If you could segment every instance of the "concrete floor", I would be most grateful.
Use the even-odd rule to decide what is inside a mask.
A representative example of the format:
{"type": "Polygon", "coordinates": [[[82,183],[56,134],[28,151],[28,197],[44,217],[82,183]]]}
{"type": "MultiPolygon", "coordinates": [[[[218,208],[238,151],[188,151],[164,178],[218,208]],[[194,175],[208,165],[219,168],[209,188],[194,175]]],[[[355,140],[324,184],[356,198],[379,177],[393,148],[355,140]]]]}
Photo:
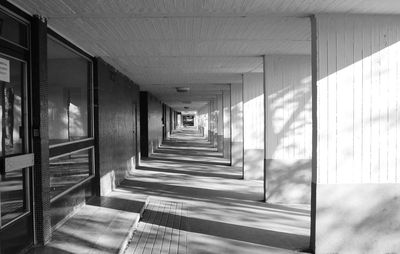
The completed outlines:
{"type": "Polygon", "coordinates": [[[64,224],[54,232],[52,241],[44,247],[32,249],[29,253],[64,253],[123,253],[127,254],[150,253],[250,253],[292,253],[307,250],[309,241],[310,215],[309,206],[300,205],[268,204],[261,201],[263,188],[261,181],[249,181],[241,179],[241,169],[227,166],[228,161],[192,129],[178,131],[148,159],[142,161],[141,166],[125,179],[120,186],[106,197],[95,197],[64,224]],[[139,217],[144,209],[142,220],[137,224],[139,217]]]}
{"type": "Polygon", "coordinates": [[[132,233],[137,226],[138,222],[146,204],[147,200],[142,200],[137,195],[133,200],[131,195],[114,195],[117,193],[113,193],[106,197],[93,197],[87,204],[81,208],[70,218],[62,225],[53,232],[51,241],[43,247],[37,247],[30,250],[28,254],[71,254],[75,253],[84,254],[100,254],[117,253],[126,246],[132,233]]]}
{"type": "MultiPolygon", "coordinates": [[[[188,129],[173,134],[171,138],[174,142],[167,142],[156,151],[149,159],[142,161],[141,166],[132,173],[122,184],[118,191],[138,195],[149,196],[150,203],[171,202],[179,202],[187,213],[185,217],[185,224],[179,230],[184,231],[187,238],[185,245],[178,253],[290,253],[303,251],[308,248],[309,239],[310,217],[309,206],[301,205],[267,204],[262,202],[262,182],[241,180],[241,169],[223,165],[226,161],[201,137],[192,130],[188,129]]],[[[139,223],[139,230],[135,233],[126,253],[137,253],[133,247],[139,244],[140,227],[144,227],[143,223],[150,223],[145,221],[139,223]]],[[[161,228],[152,226],[155,231],[161,228]]],[[[149,250],[142,253],[150,253],[149,250]]],[[[178,250],[179,246],[173,249],[178,250]]]]}

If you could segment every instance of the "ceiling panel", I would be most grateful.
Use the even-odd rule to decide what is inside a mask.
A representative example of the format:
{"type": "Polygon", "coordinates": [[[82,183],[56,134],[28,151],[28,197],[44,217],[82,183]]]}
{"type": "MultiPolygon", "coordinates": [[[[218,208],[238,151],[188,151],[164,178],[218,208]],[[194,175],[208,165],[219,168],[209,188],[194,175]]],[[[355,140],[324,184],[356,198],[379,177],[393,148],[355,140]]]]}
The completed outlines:
{"type": "Polygon", "coordinates": [[[240,73],[194,73],[182,73],[178,75],[174,76],[169,73],[152,73],[148,73],[136,74],[130,76],[135,76],[135,78],[139,84],[177,84],[181,85],[202,83],[215,84],[238,83],[242,81],[242,74],[240,73]]]}
{"type": "Polygon", "coordinates": [[[29,10],[38,12],[41,11],[46,13],[48,17],[75,17],[80,16],[95,17],[114,16],[129,17],[133,16],[148,17],[181,16],[230,16],[261,15],[271,14],[302,15],[327,12],[334,13],[371,13],[400,14],[400,2],[397,0],[325,0],[201,0],[166,0],[160,1],[138,0],[53,0],[12,0],[16,3],[29,10]]]}
{"type": "MultiPolygon", "coordinates": [[[[149,89],[158,95],[161,99],[170,101],[171,95],[168,91],[171,85],[177,85],[225,84],[241,82],[243,73],[262,71],[261,55],[293,54],[310,55],[310,23],[307,15],[322,13],[347,13],[400,14],[400,0],[392,0],[259,0],[167,0],[159,1],[137,0],[11,0],[31,14],[38,14],[48,18],[49,25],[92,55],[101,57],[127,75],[144,89],[149,89]],[[151,84],[165,85],[154,90],[151,84]]],[[[206,95],[192,91],[192,99],[198,101],[206,95]]]]}

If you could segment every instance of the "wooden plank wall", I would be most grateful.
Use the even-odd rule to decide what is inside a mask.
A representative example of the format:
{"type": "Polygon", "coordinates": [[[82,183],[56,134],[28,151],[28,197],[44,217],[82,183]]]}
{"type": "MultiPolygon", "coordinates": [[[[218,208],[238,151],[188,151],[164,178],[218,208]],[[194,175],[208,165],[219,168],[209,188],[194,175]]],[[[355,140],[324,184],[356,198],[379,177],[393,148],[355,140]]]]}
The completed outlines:
{"type": "Polygon", "coordinates": [[[228,90],[224,90],[223,93],[223,130],[223,143],[224,141],[223,148],[223,152],[224,158],[231,160],[231,112],[230,89],[228,90]]]}
{"type": "Polygon", "coordinates": [[[223,129],[224,138],[226,139],[230,139],[231,135],[231,130],[230,126],[231,120],[231,112],[230,108],[231,108],[230,94],[230,90],[224,90],[223,93],[223,129]]]}
{"type": "Polygon", "coordinates": [[[232,142],[243,142],[243,87],[242,83],[239,83],[235,84],[231,84],[231,113],[232,133],[232,142]]]}
{"type": "Polygon", "coordinates": [[[244,123],[244,179],[261,180],[264,178],[264,104],[263,73],[248,73],[243,75],[243,83],[244,123]]]}
{"type": "Polygon", "coordinates": [[[311,183],[312,121],[311,117],[312,113],[311,86],[311,55],[280,55],[278,56],[265,56],[264,66],[266,102],[266,125],[265,129],[266,139],[265,159],[266,187],[265,200],[270,203],[301,204],[310,204],[311,190],[311,183]]]}
{"type": "Polygon", "coordinates": [[[400,68],[400,20],[399,16],[322,15],[317,17],[318,59],[318,153],[318,183],[398,183],[400,179],[400,68]]]}
{"type": "Polygon", "coordinates": [[[239,167],[243,167],[243,83],[235,83],[231,85],[231,129],[232,151],[232,166],[239,167]]]}
{"type": "Polygon", "coordinates": [[[312,126],[311,117],[311,56],[293,55],[289,56],[266,56],[265,69],[267,109],[266,115],[267,119],[266,136],[266,158],[273,159],[311,159],[311,150],[312,146],[311,137],[311,130],[312,126]]]}
{"type": "Polygon", "coordinates": [[[244,145],[245,149],[264,149],[264,142],[262,137],[264,136],[264,106],[263,77],[263,73],[250,73],[244,74],[243,89],[244,117],[244,145]]]}
{"type": "Polygon", "coordinates": [[[210,104],[209,103],[200,109],[199,109],[197,113],[198,113],[198,125],[202,128],[201,132],[202,131],[205,137],[208,137],[209,119],[210,104]]]}

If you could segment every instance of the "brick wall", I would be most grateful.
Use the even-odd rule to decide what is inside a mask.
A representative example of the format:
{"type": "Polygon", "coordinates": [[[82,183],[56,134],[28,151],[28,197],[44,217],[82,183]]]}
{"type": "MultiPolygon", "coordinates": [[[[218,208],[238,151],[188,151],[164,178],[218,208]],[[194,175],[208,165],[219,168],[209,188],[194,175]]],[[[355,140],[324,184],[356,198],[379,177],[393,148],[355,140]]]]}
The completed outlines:
{"type": "Polygon", "coordinates": [[[97,70],[98,86],[97,90],[98,102],[97,108],[98,114],[98,145],[100,188],[100,194],[103,195],[108,193],[124,179],[125,175],[135,168],[137,158],[134,137],[136,132],[138,140],[140,136],[139,130],[135,130],[134,107],[139,113],[139,87],[128,78],[116,70],[101,59],[96,59],[97,63],[97,70]]]}

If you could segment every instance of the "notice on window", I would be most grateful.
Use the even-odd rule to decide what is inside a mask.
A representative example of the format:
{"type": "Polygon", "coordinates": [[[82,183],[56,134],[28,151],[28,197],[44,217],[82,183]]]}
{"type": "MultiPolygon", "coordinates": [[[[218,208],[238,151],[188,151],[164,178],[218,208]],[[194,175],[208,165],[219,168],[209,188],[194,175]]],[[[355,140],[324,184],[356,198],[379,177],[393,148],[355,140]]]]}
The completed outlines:
{"type": "Polygon", "coordinates": [[[9,60],[1,58],[0,59],[0,81],[10,82],[10,64],[9,60]]]}

